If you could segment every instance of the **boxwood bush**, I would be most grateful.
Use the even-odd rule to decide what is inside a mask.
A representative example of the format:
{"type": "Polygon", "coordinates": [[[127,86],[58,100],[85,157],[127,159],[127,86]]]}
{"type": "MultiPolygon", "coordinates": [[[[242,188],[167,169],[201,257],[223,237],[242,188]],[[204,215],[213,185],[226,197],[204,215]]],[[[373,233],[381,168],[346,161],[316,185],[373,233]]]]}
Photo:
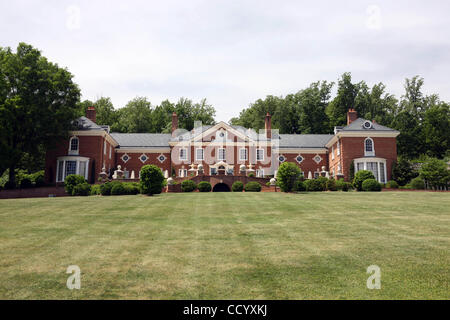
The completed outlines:
{"type": "Polygon", "coordinates": [[[99,184],[93,184],[95,185],[91,185],[91,188],[90,195],[100,195],[101,193],[101,185],[99,184]]]}
{"type": "Polygon", "coordinates": [[[127,182],[123,183],[123,184],[125,191],[125,193],[123,194],[130,195],[135,195],[140,193],[140,184],[136,182],[127,182]]]}
{"type": "Polygon", "coordinates": [[[235,181],[232,186],[232,191],[235,192],[242,192],[244,189],[244,184],[240,181],[235,181]]]}
{"type": "Polygon", "coordinates": [[[379,183],[374,179],[367,179],[363,181],[362,186],[362,190],[365,191],[381,191],[381,184],[379,183]]]}
{"type": "Polygon", "coordinates": [[[300,177],[301,171],[299,167],[295,163],[291,162],[283,162],[279,167],[277,173],[277,182],[282,192],[290,192],[295,190],[296,184],[300,177]]]}
{"type": "Polygon", "coordinates": [[[245,185],[244,190],[247,192],[260,192],[261,190],[261,186],[258,182],[252,181],[250,182],[249,182],[245,185]]]}
{"type": "Polygon", "coordinates": [[[422,190],[420,189],[425,189],[425,184],[422,178],[421,177],[417,177],[413,179],[412,179],[410,183],[412,189],[417,189],[422,190]]]}
{"type": "Polygon", "coordinates": [[[295,190],[300,192],[301,191],[306,191],[306,186],[304,181],[298,180],[296,184],[295,190]]]}
{"type": "Polygon", "coordinates": [[[165,182],[164,176],[160,168],[154,165],[144,165],[141,169],[140,174],[141,192],[144,194],[160,194],[164,185],[164,180],[165,182]]]}
{"type": "Polygon", "coordinates": [[[385,186],[387,188],[394,189],[398,189],[399,187],[398,183],[396,181],[392,180],[390,181],[388,181],[385,186]]]}
{"type": "Polygon", "coordinates": [[[183,192],[193,192],[197,187],[194,181],[190,180],[184,180],[181,184],[181,188],[183,192]]]}
{"type": "Polygon", "coordinates": [[[326,189],[329,191],[337,191],[336,180],[332,178],[330,180],[329,178],[327,182],[326,183],[326,189]]]}
{"type": "Polygon", "coordinates": [[[209,182],[205,181],[202,181],[198,183],[197,187],[200,193],[201,192],[210,192],[212,189],[211,184],[209,182]]]}
{"type": "Polygon", "coordinates": [[[353,181],[353,187],[359,191],[361,191],[363,190],[362,185],[363,181],[367,180],[368,179],[375,179],[375,178],[371,171],[365,170],[361,170],[356,173],[356,174],[353,181]]]}
{"type": "Polygon", "coordinates": [[[305,183],[306,191],[312,192],[321,191],[325,191],[325,187],[324,187],[322,182],[317,179],[312,179],[310,180],[306,180],[305,183]]]}
{"type": "Polygon", "coordinates": [[[73,188],[77,185],[81,184],[86,183],[86,181],[84,177],[80,175],[70,174],[65,178],[65,182],[64,183],[66,192],[71,195],[73,192],[73,188]]]}
{"type": "Polygon", "coordinates": [[[106,182],[100,186],[100,191],[101,195],[106,196],[107,196],[111,195],[112,183],[110,182],[106,182]]]}
{"type": "Polygon", "coordinates": [[[86,182],[80,184],[78,184],[73,187],[72,194],[74,196],[86,196],[90,195],[91,189],[91,185],[86,182]]]}
{"type": "Polygon", "coordinates": [[[126,194],[126,190],[124,185],[120,182],[113,182],[112,185],[111,191],[111,195],[122,195],[126,194]]]}

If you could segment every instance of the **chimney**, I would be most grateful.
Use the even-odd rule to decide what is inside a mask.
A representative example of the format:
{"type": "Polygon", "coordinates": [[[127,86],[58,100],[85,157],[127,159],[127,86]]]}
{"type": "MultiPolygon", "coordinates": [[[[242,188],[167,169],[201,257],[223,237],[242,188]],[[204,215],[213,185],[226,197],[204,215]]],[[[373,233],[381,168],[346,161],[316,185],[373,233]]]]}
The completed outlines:
{"type": "Polygon", "coordinates": [[[271,139],[271,117],[269,113],[267,113],[265,119],[265,127],[266,137],[269,139],[271,139]]]}
{"type": "Polygon", "coordinates": [[[350,108],[347,113],[347,125],[351,124],[354,120],[355,121],[358,117],[357,113],[355,109],[350,108]]]}
{"type": "Polygon", "coordinates": [[[86,111],[86,117],[95,123],[96,121],[96,111],[94,106],[89,106],[86,111]]]}
{"type": "Polygon", "coordinates": [[[172,128],[171,133],[172,131],[172,137],[176,136],[174,132],[178,129],[178,118],[176,113],[174,112],[173,111],[172,118],[172,128]]]}

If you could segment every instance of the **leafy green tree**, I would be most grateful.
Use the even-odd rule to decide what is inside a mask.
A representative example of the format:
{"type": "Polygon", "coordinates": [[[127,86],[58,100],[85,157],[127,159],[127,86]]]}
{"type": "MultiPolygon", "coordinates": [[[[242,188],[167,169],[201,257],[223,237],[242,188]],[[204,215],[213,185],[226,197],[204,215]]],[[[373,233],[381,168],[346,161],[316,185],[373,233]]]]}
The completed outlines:
{"type": "Polygon", "coordinates": [[[20,43],[15,53],[9,48],[0,48],[0,157],[1,169],[9,168],[9,181],[15,185],[15,169],[26,153],[31,157],[40,153],[40,148],[48,149],[64,138],[68,138],[68,132],[72,127],[72,122],[79,114],[79,108],[78,104],[80,96],[79,87],[72,81],[73,75],[65,69],[49,61],[41,55],[40,51],[24,43],[20,43]]]}
{"type": "Polygon", "coordinates": [[[150,102],[144,97],[137,97],[130,101],[129,101],[125,107],[118,110],[117,121],[111,129],[114,131],[132,133],[142,133],[153,132],[152,127],[152,107],[150,102]]]}
{"type": "Polygon", "coordinates": [[[435,158],[430,158],[424,163],[422,165],[420,169],[420,177],[428,183],[431,187],[436,188],[443,187],[448,188],[450,181],[450,171],[448,170],[446,162],[435,158]]]}
{"type": "Polygon", "coordinates": [[[277,183],[280,188],[283,192],[290,192],[294,190],[297,182],[300,178],[301,172],[300,168],[294,163],[290,162],[283,162],[279,167],[277,173],[277,183]]]}
{"type": "Polygon", "coordinates": [[[423,122],[423,133],[427,156],[443,158],[448,150],[450,149],[450,105],[446,103],[442,103],[431,107],[425,111],[423,122]]]}
{"type": "Polygon", "coordinates": [[[337,126],[342,126],[346,125],[347,121],[346,117],[348,109],[355,108],[355,100],[359,91],[359,85],[352,83],[351,73],[344,73],[338,83],[337,95],[328,106],[327,111],[328,116],[330,120],[330,124],[332,127],[337,126]]]}
{"type": "Polygon", "coordinates": [[[392,177],[400,186],[404,186],[408,183],[414,178],[418,176],[419,174],[414,168],[410,161],[403,157],[399,157],[397,162],[394,163],[392,169],[392,177]]]}
{"type": "Polygon", "coordinates": [[[117,112],[114,107],[109,97],[100,97],[93,105],[96,110],[96,123],[100,125],[107,125],[112,126],[117,120],[117,112]]]}

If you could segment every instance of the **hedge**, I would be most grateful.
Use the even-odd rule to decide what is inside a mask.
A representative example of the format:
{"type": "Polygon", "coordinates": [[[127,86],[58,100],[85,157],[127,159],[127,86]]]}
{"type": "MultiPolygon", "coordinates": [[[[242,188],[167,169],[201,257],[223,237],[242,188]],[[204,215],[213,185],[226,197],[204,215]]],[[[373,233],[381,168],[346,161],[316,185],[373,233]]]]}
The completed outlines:
{"type": "Polygon", "coordinates": [[[252,181],[250,182],[249,182],[245,185],[244,190],[247,192],[260,192],[261,190],[261,186],[258,182],[252,181]]]}
{"type": "Polygon", "coordinates": [[[201,192],[210,192],[212,189],[212,187],[210,183],[206,181],[202,181],[198,183],[197,187],[200,193],[201,192]]]}
{"type": "Polygon", "coordinates": [[[358,190],[358,191],[362,191],[362,182],[368,179],[375,179],[375,178],[372,172],[367,170],[361,170],[357,172],[354,178],[353,183],[354,188],[358,190]]]}
{"type": "Polygon", "coordinates": [[[90,195],[91,191],[91,185],[86,182],[80,184],[78,184],[73,187],[72,194],[74,196],[86,196],[90,195]]]}
{"type": "Polygon", "coordinates": [[[183,192],[193,192],[197,187],[194,181],[190,180],[184,180],[181,184],[181,188],[183,192]]]}
{"type": "Polygon", "coordinates": [[[413,179],[412,179],[410,183],[412,189],[417,189],[422,190],[420,189],[425,189],[425,184],[422,178],[418,177],[417,177],[413,179]]]}
{"type": "Polygon", "coordinates": [[[392,180],[390,181],[388,181],[385,186],[387,188],[393,189],[397,189],[399,188],[399,184],[396,181],[392,180]]]}
{"type": "Polygon", "coordinates": [[[232,186],[232,191],[235,192],[242,192],[244,189],[244,184],[240,181],[235,181],[232,186]]]}
{"type": "Polygon", "coordinates": [[[70,174],[65,179],[65,189],[68,194],[72,194],[75,186],[81,184],[86,183],[86,181],[84,177],[80,175],[70,174]]]}
{"type": "Polygon", "coordinates": [[[381,184],[379,183],[374,179],[367,179],[363,181],[362,186],[362,190],[365,191],[381,191],[381,184]]]}
{"type": "Polygon", "coordinates": [[[337,191],[336,180],[334,179],[328,179],[328,181],[326,183],[326,189],[329,191],[337,191]]]}

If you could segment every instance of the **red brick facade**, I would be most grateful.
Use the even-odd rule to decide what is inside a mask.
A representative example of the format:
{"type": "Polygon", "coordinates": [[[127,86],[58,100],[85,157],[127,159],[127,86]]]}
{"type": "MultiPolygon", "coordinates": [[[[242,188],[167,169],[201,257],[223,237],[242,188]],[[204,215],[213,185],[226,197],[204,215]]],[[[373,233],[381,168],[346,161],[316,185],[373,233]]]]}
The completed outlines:
{"type": "MultiPolygon", "coordinates": [[[[373,162],[378,162],[378,173],[381,178],[385,170],[387,181],[391,179],[392,165],[397,158],[396,141],[397,131],[371,123],[365,131],[366,120],[357,118],[354,110],[350,110],[348,117],[349,125],[343,128],[336,128],[334,136],[326,136],[327,144],[319,143],[313,146],[302,145],[301,135],[290,135],[294,140],[298,138],[299,144],[289,147],[278,147],[273,130],[255,136],[239,130],[222,122],[196,135],[195,129],[184,141],[176,132],[178,121],[176,114],[172,116],[173,121],[172,126],[173,133],[168,135],[165,144],[151,145],[153,137],[149,133],[150,144],[137,146],[131,141],[128,145],[120,144],[109,132],[109,128],[101,127],[92,122],[90,129],[71,132],[71,137],[78,137],[78,150],[74,152],[70,150],[71,146],[70,140],[63,141],[56,149],[46,151],[46,171],[45,175],[47,183],[59,182],[58,177],[73,171],[84,173],[90,183],[96,182],[103,167],[109,175],[120,165],[122,170],[127,171],[127,177],[131,178],[133,171],[135,180],[139,178],[139,172],[144,165],[151,164],[158,166],[166,175],[178,178],[187,174],[188,177],[197,175],[198,166],[202,164],[204,176],[216,173],[238,176],[247,175],[251,172],[262,174],[261,168],[265,177],[274,174],[280,163],[286,161],[296,163],[302,170],[306,179],[311,172],[312,178],[325,169],[331,177],[343,177],[348,181],[351,162],[356,160],[365,163],[359,167],[371,166],[373,162]],[[373,150],[368,154],[366,148],[366,141],[370,137],[373,150]],[[203,160],[196,159],[198,148],[203,148],[203,160]],[[246,149],[246,160],[240,159],[241,149],[246,149]],[[219,159],[219,151],[223,147],[225,155],[225,159],[219,159]],[[185,149],[186,159],[180,159],[180,149],[185,149]],[[58,162],[65,166],[60,173],[58,170],[58,162]],[[259,153],[262,159],[256,159],[257,149],[261,149],[259,153]],[[245,173],[241,172],[241,165],[245,165],[245,173]],[[216,172],[224,168],[225,172],[216,172]],[[186,170],[180,175],[180,169],[186,170]],[[146,159],[140,158],[145,155],[146,159]]],[[[265,117],[265,128],[271,129],[270,114],[265,117]]],[[[95,120],[95,111],[91,108],[88,115],[91,120],[95,120]]]]}

